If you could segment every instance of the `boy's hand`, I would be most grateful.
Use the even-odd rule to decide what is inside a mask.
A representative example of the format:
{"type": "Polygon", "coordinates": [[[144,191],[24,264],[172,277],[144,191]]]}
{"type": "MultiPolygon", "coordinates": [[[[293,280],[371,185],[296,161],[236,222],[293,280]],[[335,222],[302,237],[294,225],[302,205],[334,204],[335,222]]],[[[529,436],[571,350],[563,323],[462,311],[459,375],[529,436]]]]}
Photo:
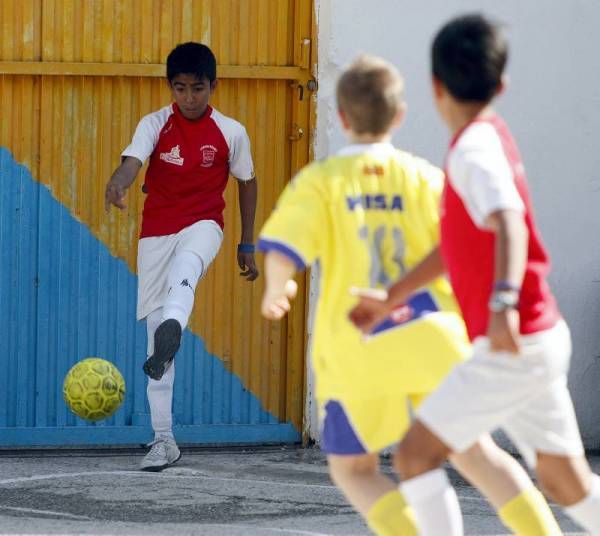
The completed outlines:
{"type": "Polygon", "coordinates": [[[508,352],[518,354],[520,350],[519,345],[519,323],[520,325],[519,312],[515,309],[507,309],[503,311],[491,313],[487,334],[490,345],[490,350],[494,352],[508,352]]]}
{"type": "Polygon", "coordinates": [[[255,260],[254,253],[243,253],[238,251],[237,255],[237,259],[239,267],[242,271],[239,275],[243,277],[248,281],[253,281],[257,279],[259,275],[259,272],[256,266],[255,260]]]}
{"type": "Polygon", "coordinates": [[[368,335],[372,330],[376,326],[384,320],[390,313],[391,309],[387,301],[388,294],[385,290],[354,287],[350,289],[350,294],[359,298],[359,303],[349,312],[349,319],[363,334],[368,335]]]}
{"type": "Polygon", "coordinates": [[[112,204],[113,205],[122,210],[126,208],[125,199],[125,195],[126,189],[115,181],[111,180],[107,183],[105,193],[105,209],[108,213],[112,204]]]}
{"type": "Polygon", "coordinates": [[[290,279],[286,283],[283,289],[266,289],[263,298],[261,308],[262,315],[269,320],[279,320],[291,309],[290,301],[297,295],[297,284],[294,280],[290,279]]]}
{"type": "Polygon", "coordinates": [[[105,192],[105,209],[107,213],[110,209],[110,206],[113,205],[122,210],[126,208],[125,199],[125,194],[127,190],[133,183],[143,163],[137,157],[127,156],[122,161],[118,168],[114,172],[107,184],[105,192]]]}

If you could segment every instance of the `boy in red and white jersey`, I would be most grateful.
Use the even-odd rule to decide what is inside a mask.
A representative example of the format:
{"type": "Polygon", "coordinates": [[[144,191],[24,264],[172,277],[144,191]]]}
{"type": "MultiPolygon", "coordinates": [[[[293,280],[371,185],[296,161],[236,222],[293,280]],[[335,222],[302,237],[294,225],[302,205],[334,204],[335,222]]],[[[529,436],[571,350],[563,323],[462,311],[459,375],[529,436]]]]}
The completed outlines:
{"type": "Polygon", "coordinates": [[[242,231],[241,241],[238,247],[238,263],[244,277],[251,282],[258,276],[254,256],[253,229],[257,192],[249,139],[243,125],[210,107],[209,101],[216,87],[216,60],[211,50],[203,44],[191,42],[176,46],[167,57],[167,78],[175,102],[142,118],[128,147],[123,151],[121,165],[116,169],[106,187],[106,208],[114,205],[123,210],[125,191],[131,186],[144,162],[149,161],[143,189],[147,196],[144,204],[138,253],[138,290],[137,319],[147,319],[148,357],[143,368],[149,377],[147,390],[155,439],[141,466],[143,470],[159,471],[178,460],[180,455],[172,433],[172,404],[174,373],[173,361],[193,308],[195,289],[219,251],[223,238],[223,211],[225,204],[223,193],[230,174],[238,180],[242,231]]]}
{"type": "Polygon", "coordinates": [[[458,502],[440,465],[452,453],[464,451],[482,434],[502,427],[531,467],[535,467],[542,488],[592,535],[600,535],[600,477],[592,474],[585,458],[567,382],[571,348],[570,334],[546,281],[550,264],[535,223],[522,163],[515,142],[504,122],[491,110],[491,102],[504,86],[502,78],[507,56],[507,45],[499,28],[480,15],[469,15],[450,21],[437,35],[432,48],[434,96],[437,108],[453,137],[446,163],[446,182],[442,202],[440,246],[391,288],[385,303],[363,297],[350,318],[365,332],[431,278],[447,272],[473,343],[473,359],[457,366],[438,389],[418,409],[415,422],[395,453],[395,467],[403,478],[401,489],[415,512],[421,535],[462,534],[462,524],[458,502]]]}

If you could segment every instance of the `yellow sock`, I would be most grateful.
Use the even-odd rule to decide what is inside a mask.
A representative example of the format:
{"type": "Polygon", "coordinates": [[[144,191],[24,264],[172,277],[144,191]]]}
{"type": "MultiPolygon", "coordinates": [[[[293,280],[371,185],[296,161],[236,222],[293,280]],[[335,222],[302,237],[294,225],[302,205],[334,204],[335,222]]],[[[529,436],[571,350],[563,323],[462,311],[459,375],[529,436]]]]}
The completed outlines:
{"type": "Polygon", "coordinates": [[[562,533],[544,497],[535,487],[531,487],[513,498],[500,508],[498,514],[503,523],[518,536],[562,536],[562,533]]]}
{"type": "Polygon", "coordinates": [[[367,523],[370,529],[378,536],[417,536],[417,531],[414,516],[399,490],[392,490],[379,498],[369,511],[367,517],[367,523]]]}

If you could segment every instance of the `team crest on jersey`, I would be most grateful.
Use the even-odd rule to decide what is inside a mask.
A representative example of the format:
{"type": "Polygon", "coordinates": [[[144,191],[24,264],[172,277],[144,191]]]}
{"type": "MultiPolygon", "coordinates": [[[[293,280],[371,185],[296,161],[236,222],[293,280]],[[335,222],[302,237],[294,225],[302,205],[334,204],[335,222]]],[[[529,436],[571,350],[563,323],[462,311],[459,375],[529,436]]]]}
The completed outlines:
{"type": "Polygon", "coordinates": [[[180,166],[184,165],[184,158],[180,156],[180,150],[179,145],[175,145],[170,151],[171,152],[160,153],[160,159],[166,162],[180,166]]]}
{"type": "Polygon", "coordinates": [[[201,167],[210,167],[214,164],[215,158],[217,152],[217,148],[212,145],[204,145],[200,147],[200,150],[202,157],[201,167]]]}

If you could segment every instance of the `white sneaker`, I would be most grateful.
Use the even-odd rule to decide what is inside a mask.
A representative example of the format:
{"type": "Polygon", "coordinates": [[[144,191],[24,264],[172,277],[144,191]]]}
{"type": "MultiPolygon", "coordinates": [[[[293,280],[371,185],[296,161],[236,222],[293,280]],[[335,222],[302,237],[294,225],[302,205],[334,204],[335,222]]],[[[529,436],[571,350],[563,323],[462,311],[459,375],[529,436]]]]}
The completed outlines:
{"type": "Polygon", "coordinates": [[[140,469],[146,471],[159,472],[178,461],[181,457],[181,453],[174,440],[174,439],[162,437],[159,437],[147,445],[152,448],[144,457],[140,465],[140,469]]]}

